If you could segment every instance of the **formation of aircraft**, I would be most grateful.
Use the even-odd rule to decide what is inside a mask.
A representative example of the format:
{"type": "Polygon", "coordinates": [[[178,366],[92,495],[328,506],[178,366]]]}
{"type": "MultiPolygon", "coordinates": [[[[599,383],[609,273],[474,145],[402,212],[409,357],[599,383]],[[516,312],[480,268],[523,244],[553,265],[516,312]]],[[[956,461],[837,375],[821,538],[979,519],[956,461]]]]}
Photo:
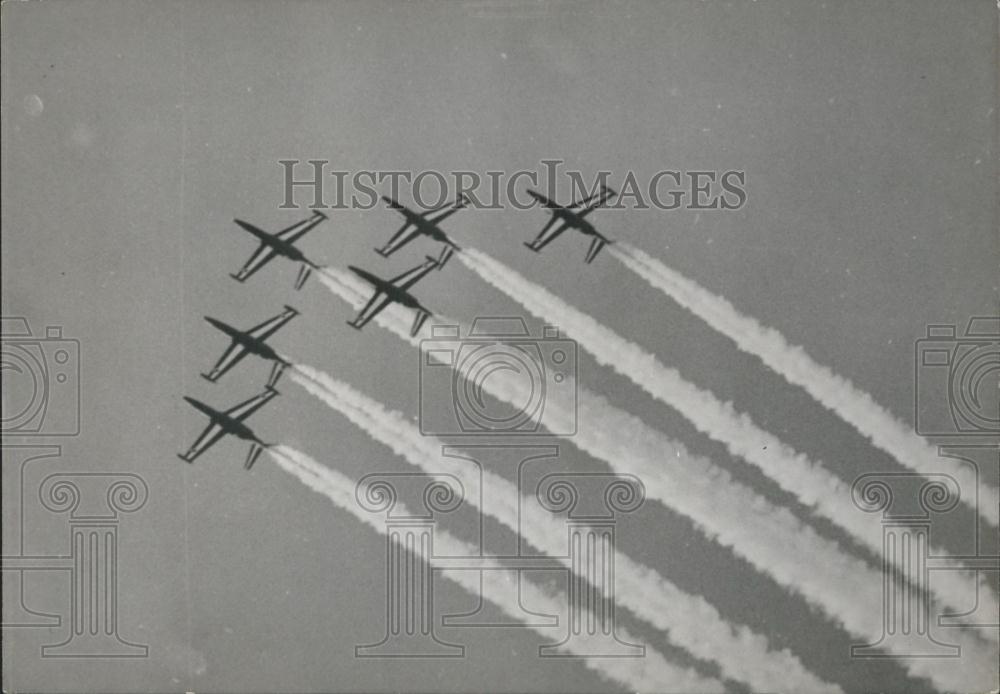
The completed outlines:
{"type": "Polygon", "coordinates": [[[247,222],[235,218],[234,222],[260,241],[260,245],[240,270],[231,276],[242,283],[279,255],[299,263],[300,269],[294,285],[296,290],[301,289],[313,270],[320,267],[305,257],[301,250],[293,244],[327,218],[321,211],[315,211],[312,216],[273,234],[266,232],[247,222]]]}
{"type": "Polygon", "coordinates": [[[269,386],[265,391],[225,411],[220,411],[193,398],[184,395],[184,399],[197,409],[209,417],[210,423],[187,451],[183,454],[178,454],[178,458],[192,464],[197,458],[227,434],[252,442],[244,465],[245,469],[250,470],[263,449],[273,445],[260,440],[244,421],[280,393],[269,386]]]}
{"type": "MultiPolygon", "coordinates": [[[[190,464],[227,434],[252,443],[243,467],[250,470],[264,449],[272,445],[262,441],[244,421],[279,394],[275,386],[289,363],[266,341],[299,313],[287,304],[282,312],[247,330],[241,330],[206,315],[205,320],[230,338],[230,344],[209,372],[200,374],[214,384],[250,353],[273,363],[264,391],[226,410],[218,410],[186,395],[184,399],[210,419],[209,424],[185,453],[177,456],[190,464]]],[[[459,246],[439,227],[443,221],[465,207],[470,201],[462,194],[454,203],[419,213],[388,197],[381,198],[406,218],[403,225],[376,253],[387,258],[419,236],[425,236],[444,245],[438,258],[427,256],[424,262],[388,280],[355,266],[348,266],[351,271],[374,288],[373,295],[349,325],[359,331],[389,305],[396,303],[416,311],[409,336],[415,337],[432,313],[412,293],[412,288],[433,270],[441,270],[459,246]]],[[[236,224],[259,240],[259,246],[240,270],[231,276],[242,283],[276,257],[281,256],[301,265],[294,285],[296,290],[301,289],[313,270],[320,270],[321,266],[308,259],[294,244],[328,217],[316,210],[311,216],[275,233],[269,233],[247,222],[235,219],[236,224]]],[[[538,252],[570,227],[592,239],[584,261],[589,264],[610,240],[599,233],[586,217],[618,194],[602,184],[599,191],[569,205],[561,205],[536,191],[527,192],[553,215],[535,239],[525,245],[533,251],[538,252]]]]}
{"type": "Polygon", "coordinates": [[[585,263],[591,263],[603,247],[612,241],[604,236],[585,218],[596,209],[605,204],[618,193],[603,184],[599,192],[567,206],[560,205],[542,194],[529,189],[529,194],[551,212],[552,216],[535,239],[523,244],[531,250],[537,252],[546,246],[565,231],[570,228],[592,238],[585,258],[585,263]],[[596,202],[590,203],[596,197],[596,202]]]}

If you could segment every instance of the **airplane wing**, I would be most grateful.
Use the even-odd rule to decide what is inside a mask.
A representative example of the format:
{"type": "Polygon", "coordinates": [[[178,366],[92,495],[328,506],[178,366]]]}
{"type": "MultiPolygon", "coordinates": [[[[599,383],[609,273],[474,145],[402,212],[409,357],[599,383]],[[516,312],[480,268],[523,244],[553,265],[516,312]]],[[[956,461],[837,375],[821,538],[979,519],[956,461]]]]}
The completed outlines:
{"type": "Polygon", "coordinates": [[[262,341],[266,339],[275,333],[289,321],[298,314],[298,311],[286,305],[285,310],[281,313],[263,322],[247,331],[250,336],[262,341]]]}
{"type": "Polygon", "coordinates": [[[191,463],[195,461],[198,457],[224,436],[225,432],[221,425],[213,422],[208,426],[185,453],[180,457],[185,461],[191,463]]]}
{"type": "Polygon", "coordinates": [[[438,266],[438,262],[433,259],[428,259],[428,261],[405,272],[394,278],[389,281],[392,285],[400,289],[406,290],[414,285],[427,274],[438,266]]]}
{"type": "Polygon", "coordinates": [[[208,373],[203,374],[206,379],[212,382],[216,381],[244,358],[248,352],[245,347],[234,341],[231,344],[208,373]]]}
{"type": "Polygon", "coordinates": [[[390,239],[382,248],[376,250],[381,256],[387,257],[407,244],[419,235],[417,227],[410,222],[408,220],[390,239]],[[406,235],[407,229],[410,229],[410,233],[406,235]]]}
{"type": "Polygon", "coordinates": [[[554,230],[549,231],[557,220],[554,216],[546,225],[536,238],[531,243],[525,244],[534,251],[539,251],[564,232],[569,227],[564,223],[554,230]]]}
{"type": "Polygon", "coordinates": [[[601,200],[594,204],[579,212],[578,215],[581,219],[585,217],[598,208],[602,206],[607,202],[609,198],[602,198],[601,200]]]}
{"type": "Polygon", "coordinates": [[[265,265],[277,255],[276,250],[262,242],[258,248],[240,270],[232,276],[239,281],[243,282],[265,265]]]}
{"type": "Polygon", "coordinates": [[[438,216],[434,217],[426,216],[427,220],[433,224],[438,225],[446,219],[462,209],[466,205],[461,204],[450,208],[439,214],[438,216]]]}
{"type": "Polygon", "coordinates": [[[528,189],[528,193],[538,201],[546,208],[557,208],[562,206],[546,196],[534,190],[528,189]]]}
{"type": "Polygon", "coordinates": [[[234,419],[241,421],[247,418],[276,396],[278,395],[278,391],[270,388],[263,392],[237,405],[230,409],[224,412],[234,419]]]}
{"type": "MultiPolygon", "coordinates": [[[[618,194],[609,188],[601,191],[599,199],[594,203],[590,205],[585,209],[578,213],[579,218],[585,217],[596,209],[603,206],[618,194]]],[[[587,202],[597,196],[591,196],[591,197],[581,202],[587,202]]]]}
{"type": "Polygon", "coordinates": [[[390,297],[384,292],[376,290],[374,295],[362,309],[354,320],[347,323],[358,330],[362,328],[391,303],[390,297]]]}
{"type": "Polygon", "coordinates": [[[391,197],[385,196],[381,196],[383,201],[385,201],[389,207],[398,210],[403,210],[406,208],[400,203],[391,197]]]}
{"type": "Polygon", "coordinates": [[[430,209],[420,213],[420,217],[429,218],[434,214],[446,209],[452,204],[450,203],[446,203],[438,207],[430,209]]]}
{"type": "Polygon", "coordinates": [[[320,223],[328,218],[320,212],[316,212],[312,217],[294,224],[287,228],[279,232],[275,235],[277,238],[289,243],[293,243],[304,236],[308,232],[314,228],[320,223]]]}
{"type": "Polygon", "coordinates": [[[584,206],[595,198],[604,196],[603,190],[588,196],[579,201],[573,203],[566,207],[570,209],[575,209],[584,206]]]}

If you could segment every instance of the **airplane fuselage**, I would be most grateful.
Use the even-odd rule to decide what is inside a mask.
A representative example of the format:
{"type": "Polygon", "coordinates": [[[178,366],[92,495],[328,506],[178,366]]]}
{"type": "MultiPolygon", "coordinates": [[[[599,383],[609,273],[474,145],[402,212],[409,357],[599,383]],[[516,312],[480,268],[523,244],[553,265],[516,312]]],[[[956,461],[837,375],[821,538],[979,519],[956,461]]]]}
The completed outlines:
{"type": "Polygon", "coordinates": [[[413,224],[416,228],[418,232],[435,240],[449,245],[454,246],[454,244],[437,225],[437,223],[429,220],[422,216],[408,209],[404,208],[402,211],[409,223],[413,224]]]}
{"type": "Polygon", "coordinates": [[[269,241],[266,242],[280,254],[294,261],[303,262],[309,262],[304,255],[301,250],[292,244],[283,241],[272,236],[269,241]]]}
{"type": "Polygon", "coordinates": [[[454,246],[454,243],[439,229],[435,223],[424,220],[420,228],[421,232],[426,235],[435,240],[449,245],[454,246]]]}
{"type": "Polygon", "coordinates": [[[588,221],[584,218],[580,216],[576,210],[560,205],[549,199],[529,189],[528,193],[551,212],[554,216],[560,219],[568,227],[590,236],[600,236],[595,227],[588,221]]]}
{"type": "Polygon", "coordinates": [[[193,398],[185,396],[184,399],[197,409],[210,418],[212,422],[221,426],[223,430],[226,434],[233,435],[241,439],[260,443],[260,441],[249,427],[242,422],[231,417],[193,398]]]}
{"type": "Polygon", "coordinates": [[[251,231],[260,241],[274,250],[279,254],[294,261],[302,262],[313,265],[304,255],[301,250],[292,243],[289,243],[271,234],[265,232],[255,231],[251,231]]]}
{"type": "Polygon", "coordinates": [[[421,215],[405,207],[401,206],[397,209],[403,214],[407,221],[407,222],[416,225],[418,229],[425,220],[421,215]]]}
{"type": "Polygon", "coordinates": [[[570,228],[590,236],[597,236],[599,235],[595,227],[587,220],[581,217],[573,211],[569,209],[560,207],[552,208],[552,213],[559,218],[570,228]]]}
{"type": "Polygon", "coordinates": [[[206,317],[207,321],[242,346],[249,352],[265,359],[284,363],[284,360],[266,343],[252,336],[247,333],[216,319],[206,317]]]}
{"type": "Polygon", "coordinates": [[[398,288],[389,282],[355,266],[348,266],[350,270],[373,286],[378,291],[385,293],[392,301],[416,310],[425,310],[416,299],[408,291],[398,288]]]}

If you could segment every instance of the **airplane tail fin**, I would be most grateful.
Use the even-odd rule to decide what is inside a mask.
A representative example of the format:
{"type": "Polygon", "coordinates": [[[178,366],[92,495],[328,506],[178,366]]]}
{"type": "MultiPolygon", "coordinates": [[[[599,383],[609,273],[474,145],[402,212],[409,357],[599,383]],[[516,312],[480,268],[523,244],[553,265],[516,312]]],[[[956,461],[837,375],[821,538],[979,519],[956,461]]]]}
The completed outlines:
{"type": "Polygon", "coordinates": [[[538,249],[535,247],[533,243],[529,242],[524,242],[523,245],[533,251],[537,253],[538,249]]]}
{"type": "Polygon", "coordinates": [[[452,246],[445,244],[438,258],[434,258],[430,256],[426,256],[428,260],[436,263],[436,269],[441,270],[452,256],[455,250],[452,246]]]}
{"type": "Polygon", "coordinates": [[[214,375],[210,373],[203,373],[199,374],[206,380],[212,383],[216,383],[219,377],[218,373],[214,375]]]}
{"type": "Polygon", "coordinates": [[[300,290],[312,272],[312,268],[304,262],[300,267],[299,273],[296,279],[294,289],[300,290]]]}
{"type": "Polygon", "coordinates": [[[246,278],[234,273],[230,273],[230,277],[242,283],[245,282],[246,278]]]}
{"type": "Polygon", "coordinates": [[[274,391],[278,381],[286,368],[286,365],[275,360],[266,383],[266,389],[274,391]]]}
{"type": "Polygon", "coordinates": [[[418,309],[418,310],[411,328],[410,337],[415,337],[419,332],[422,326],[431,315],[430,311],[423,309],[418,309]]]}
{"type": "Polygon", "coordinates": [[[585,259],[585,263],[590,264],[596,257],[608,240],[598,237],[592,240],[585,259]]]}
{"type": "Polygon", "coordinates": [[[190,465],[194,462],[192,460],[188,458],[186,454],[179,454],[178,452],[177,457],[190,465]]]}
{"type": "Polygon", "coordinates": [[[374,251],[379,255],[384,258],[388,258],[390,254],[390,253],[381,248],[375,248],[374,251]]]}
{"type": "Polygon", "coordinates": [[[347,326],[348,325],[356,330],[360,331],[361,330],[361,326],[357,325],[355,321],[346,321],[347,326]]]}
{"type": "Polygon", "coordinates": [[[250,470],[259,457],[263,450],[263,446],[255,441],[250,448],[244,466],[245,470],[250,470]]]}

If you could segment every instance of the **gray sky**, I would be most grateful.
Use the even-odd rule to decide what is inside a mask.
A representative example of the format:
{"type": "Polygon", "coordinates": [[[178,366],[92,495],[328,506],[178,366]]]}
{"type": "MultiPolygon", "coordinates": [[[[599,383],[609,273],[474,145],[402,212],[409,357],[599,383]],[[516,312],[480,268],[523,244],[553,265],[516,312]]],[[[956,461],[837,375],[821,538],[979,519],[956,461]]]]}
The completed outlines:
{"type": "MultiPolygon", "coordinates": [[[[237,216],[274,231],[306,215],[282,209],[281,159],[327,159],[338,169],[518,170],[555,157],[590,176],[602,169],[647,180],[657,170],[746,170],[749,201],[740,211],[600,211],[592,217],[609,236],[629,240],[737,305],[864,389],[906,422],[913,408],[913,344],[929,323],[964,322],[969,315],[996,312],[996,26],[994,2],[339,3],[52,2],[3,5],[3,314],[28,317],[36,333],[53,324],[81,343],[82,429],[50,469],[134,471],[149,483],[149,504],[121,525],[121,634],[150,646],[150,658],[132,663],[42,662],[37,653],[47,636],[27,629],[4,641],[5,685],[21,690],[263,691],[370,690],[607,690],[609,686],[575,661],[539,661],[536,636],[516,630],[469,630],[459,635],[470,655],[456,662],[357,661],[352,647],[381,637],[382,540],[263,459],[250,475],[240,470],[245,445],[224,440],[191,468],[175,459],[206,423],[180,399],[184,394],[226,407],[259,390],[268,367],[249,359],[214,387],[200,379],[226,344],[203,314],[246,328],[292,304],[303,313],[272,340],[281,350],[344,379],[411,416],[417,414],[417,353],[374,325],[360,334],[343,325],[352,312],[314,280],[295,294],[293,265],[278,259],[243,286],[229,279],[255,246],[231,221],[237,216]]],[[[538,256],[522,248],[547,219],[540,210],[462,211],[447,223],[457,241],[486,251],[659,355],[660,359],[851,480],[860,470],[893,469],[891,461],[814,402],[604,255],[583,271],[584,242],[566,235],[538,256]]],[[[897,665],[847,658],[848,636],[695,532],[690,523],[653,502],[620,528],[621,548],[783,646],[793,644],[807,666],[850,689],[896,690],[908,687],[897,665]]],[[[250,422],[264,438],[288,443],[355,478],[374,470],[406,470],[406,463],[285,381],[282,396],[250,422]]],[[[300,244],[310,258],[336,267],[354,263],[389,277],[416,263],[429,248],[418,242],[387,262],[370,252],[400,226],[396,212],[338,210],[300,244]]],[[[580,382],[781,499],[781,495],[674,413],[581,353],[580,382]]],[[[520,308],[455,263],[418,286],[424,303],[456,318],[520,314],[520,308]]],[[[565,444],[561,466],[600,471],[601,464],[565,444]]],[[[471,598],[442,581],[439,603],[460,612],[471,598]]],[[[38,546],[60,549],[65,525],[38,534],[38,546]]],[[[61,589],[39,586],[34,599],[59,608],[61,589]]],[[[664,639],[630,622],[652,645],[664,639]]],[[[680,653],[678,662],[713,671],[680,653]]],[[[5,511],[5,554],[11,519],[5,511]]]]}

